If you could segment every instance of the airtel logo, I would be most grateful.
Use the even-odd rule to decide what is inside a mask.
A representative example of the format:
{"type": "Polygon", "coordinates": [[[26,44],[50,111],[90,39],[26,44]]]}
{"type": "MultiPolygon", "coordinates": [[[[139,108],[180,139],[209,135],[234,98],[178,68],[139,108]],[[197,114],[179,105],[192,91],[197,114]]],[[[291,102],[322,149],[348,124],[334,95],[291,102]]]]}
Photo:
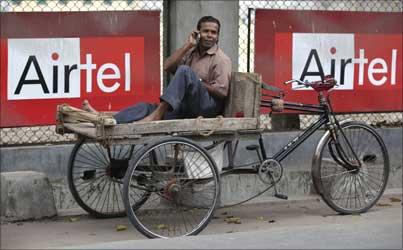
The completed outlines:
{"type": "Polygon", "coordinates": [[[8,39],[8,100],[35,99],[72,98],[80,98],[81,94],[81,85],[84,85],[85,93],[92,93],[95,88],[103,93],[128,92],[132,90],[132,75],[131,64],[133,55],[123,49],[120,55],[114,54],[108,57],[105,52],[101,54],[102,60],[93,58],[100,58],[99,54],[87,53],[80,51],[80,38],[52,38],[48,39],[8,39]]]}
{"type": "MultiPolygon", "coordinates": [[[[387,84],[391,86],[396,85],[397,75],[397,64],[399,63],[398,56],[399,53],[397,48],[391,48],[379,50],[378,48],[374,49],[374,45],[361,37],[358,37],[354,34],[305,33],[293,33],[292,71],[293,77],[302,80],[315,81],[324,79],[324,76],[330,74],[337,80],[340,85],[337,89],[352,90],[355,86],[368,86],[379,87],[387,84]]],[[[298,89],[298,84],[294,84],[293,88],[298,89]]],[[[368,39],[369,35],[364,37],[368,39]]]]}
{"type": "MultiPolygon", "coordinates": [[[[364,83],[363,78],[364,80],[365,67],[368,63],[367,70],[367,76],[370,83],[376,86],[380,86],[386,83],[387,79],[390,79],[390,84],[395,86],[396,82],[396,72],[397,50],[393,49],[391,52],[391,60],[388,64],[385,59],[381,58],[375,58],[369,61],[365,56],[365,49],[360,49],[359,56],[358,58],[349,58],[341,59],[338,63],[340,72],[339,73],[340,77],[339,82],[340,85],[344,85],[346,66],[349,64],[358,64],[358,73],[359,77],[358,84],[363,85],[364,83]],[[373,74],[378,74],[380,73],[384,74],[378,81],[373,74]]],[[[309,54],[302,73],[299,78],[302,82],[308,76],[319,76],[322,80],[326,74],[325,74],[321,60],[316,49],[312,49],[309,54]],[[317,70],[313,71],[308,71],[312,63],[316,64],[317,70]]],[[[331,58],[330,63],[330,75],[335,76],[336,64],[336,60],[331,58]]],[[[329,50],[331,54],[335,54],[337,49],[333,47],[329,50]]]]}
{"type": "MultiPolygon", "coordinates": [[[[113,63],[107,63],[100,66],[98,70],[97,69],[97,65],[92,63],[92,54],[86,54],[86,61],[84,64],[62,65],[62,69],[60,70],[58,65],[53,65],[52,84],[52,93],[59,93],[59,72],[62,71],[64,81],[63,84],[64,88],[63,93],[70,93],[70,76],[72,71],[77,70],[82,70],[86,71],[86,88],[87,92],[92,92],[92,71],[97,70],[97,85],[103,92],[108,93],[114,92],[120,87],[120,83],[116,81],[112,86],[105,85],[104,80],[107,79],[120,79],[121,76],[119,68],[113,63]],[[106,73],[109,69],[113,73],[106,73]]],[[[16,95],[20,94],[24,85],[33,84],[37,84],[41,86],[44,94],[49,94],[50,92],[37,59],[35,55],[30,55],[26,63],[15,91],[14,94],[16,95]],[[34,70],[34,74],[38,77],[35,79],[27,79],[27,75],[30,70],[34,70]]],[[[124,56],[125,66],[125,91],[130,91],[130,66],[130,54],[126,52],[124,56]]],[[[54,52],[52,55],[52,60],[57,62],[59,57],[58,53],[54,52]]]]}

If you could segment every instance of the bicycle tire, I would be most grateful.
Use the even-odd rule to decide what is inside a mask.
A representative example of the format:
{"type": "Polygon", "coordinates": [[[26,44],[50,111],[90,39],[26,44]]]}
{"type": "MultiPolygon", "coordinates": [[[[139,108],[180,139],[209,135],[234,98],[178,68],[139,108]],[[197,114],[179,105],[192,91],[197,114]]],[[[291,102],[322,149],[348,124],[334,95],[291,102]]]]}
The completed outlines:
{"type": "MultiPolygon", "coordinates": [[[[113,177],[111,173],[111,163],[111,159],[118,164],[128,164],[129,159],[133,153],[134,145],[110,145],[105,148],[97,142],[82,137],[75,145],[69,158],[67,178],[70,191],[77,204],[92,216],[99,218],[108,218],[121,217],[126,215],[125,209],[121,195],[121,191],[123,184],[122,179],[125,171],[124,166],[114,174],[118,176],[113,177]]],[[[147,195],[145,192],[144,199],[147,199],[147,195]]]]}
{"type": "MultiPolygon", "coordinates": [[[[318,160],[314,160],[312,168],[312,175],[314,186],[327,205],[340,214],[344,214],[363,213],[373,207],[382,195],[386,187],[389,174],[389,159],[387,149],[380,135],[371,127],[363,123],[357,122],[346,122],[340,126],[362,165],[356,170],[347,170],[347,166],[342,167],[340,159],[335,158],[334,153],[334,139],[328,134],[320,150],[318,160]]],[[[338,131],[338,141],[349,159],[353,163],[354,156],[346,145],[343,135],[338,131]]]]}
{"type": "Polygon", "coordinates": [[[196,235],[204,229],[210,221],[217,206],[220,193],[219,175],[215,163],[204,148],[187,139],[178,137],[169,137],[152,142],[142,149],[128,170],[124,179],[123,198],[129,220],[136,229],[148,238],[167,238],[192,235],[196,235]],[[145,187],[151,191],[149,199],[139,209],[133,209],[133,202],[136,203],[136,198],[132,196],[132,191],[141,186],[145,187]]]}

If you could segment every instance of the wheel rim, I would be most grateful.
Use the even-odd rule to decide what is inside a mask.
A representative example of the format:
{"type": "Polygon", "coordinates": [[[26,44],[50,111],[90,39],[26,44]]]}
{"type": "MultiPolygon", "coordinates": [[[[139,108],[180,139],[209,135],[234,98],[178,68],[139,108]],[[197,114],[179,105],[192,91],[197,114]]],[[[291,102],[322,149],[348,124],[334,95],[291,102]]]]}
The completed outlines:
{"type": "Polygon", "coordinates": [[[79,205],[85,210],[91,214],[98,217],[112,217],[125,215],[125,210],[122,198],[121,192],[123,184],[122,178],[123,178],[133,152],[134,146],[130,145],[112,145],[105,147],[95,142],[89,142],[84,140],[78,147],[70,163],[70,188],[74,197],[79,205]]]}
{"type": "Polygon", "coordinates": [[[168,141],[168,142],[157,144],[146,151],[136,162],[130,174],[129,184],[130,188],[126,190],[125,198],[130,208],[129,217],[134,220],[134,225],[143,233],[149,237],[167,238],[195,234],[202,230],[208,222],[215,208],[219,193],[218,177],[214,166],[210,158],[199,148],[190,143],[179,141],[168,141]],[[133,210],[133,204],[138,203],[138,194],[139,188],[150,190],[150,196],[146,202],[139,208],[133,210]]]}
{"type": "MultiPolygon", "coordinates": [[[[355,125],[343,127],[344,132],[359,160],[360,167],[356,168],[351,168],[348,164],[343,166],[342,161],[332,158],[332,150],[334,153],[334,146],[330,143],[332,139],[329,139],[327,145],[323,148],[321,161],[320,176],[323,189],[326,198],[332,207],[339,211],[350,213],[353,212],[363,212],[373,206],[382,194],[385,188],[388,175],[388,160],[386,151],[379,137],[365,126],[355,125]]],[[[340,134],[339,138],[342,148],[345,149],[346,155],[349,161],[355,164],[357,163],[356,159],[353,154],[349,151],[345,141],[340,134]]]]}

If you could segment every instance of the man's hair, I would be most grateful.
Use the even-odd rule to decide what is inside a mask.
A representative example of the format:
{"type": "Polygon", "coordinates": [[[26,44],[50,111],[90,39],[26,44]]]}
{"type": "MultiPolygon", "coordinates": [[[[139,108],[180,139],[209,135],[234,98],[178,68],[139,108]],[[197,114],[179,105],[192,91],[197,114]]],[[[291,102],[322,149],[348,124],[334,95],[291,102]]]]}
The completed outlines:
{"type": "Polygon", "coordinates": [[[200,30],[202,22],[203,23],[208,22],[212,22],[217,24],[218,26],[218,34],[220,31],[220,25],[221,27],[219,20],[212,16],[202,16],[204,17],[200,18],[197,24],[197,30],[200,30]]]}

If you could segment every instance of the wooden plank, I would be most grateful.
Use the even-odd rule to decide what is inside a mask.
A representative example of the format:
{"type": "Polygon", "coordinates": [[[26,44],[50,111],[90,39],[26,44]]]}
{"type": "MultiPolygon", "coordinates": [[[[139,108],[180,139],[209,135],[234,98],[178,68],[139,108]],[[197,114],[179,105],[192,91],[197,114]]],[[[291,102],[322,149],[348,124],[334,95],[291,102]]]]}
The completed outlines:
{"type": "Polygon", "coordinates": [[[128,124],[119,124],[112,127],[106,127],[104,128],[98,127],[97,132],[97,136],[115,136],[153,134],[159,134],[164,133],[169,134],[181,132],[192,132],[196,135],[202,135],[210,132],[217,133],[221,131],[253,130],[258,129],[258,118],[203,118],[201,119],[191,119],[171,120],[167,120],[148,122],[139,122],[128,124]]]}
{"type": "MultiPolygon", "coordinates": [[[[182,131],[178,131],[182,128],[184,129],[189,127],[191,122],[195,122],[196,119],[161,121],[128,124],[115,125],[114,129],[109,128],[105,128],[105,134],[102,133],[102,127],[89,123],[65,123],[64,126],[65,133],[73,133],[93,139],[98,140],[104,139],[105,137],[110,140],[115,140],[114,144],[121,141],[140,143],[144,143],[151,138],[162,137],[169,135],[182,136],[198,140],[206,141],[227,139],[246,138],[253,137],[258,135],[261,133],[261,129],[256,129],[256,121],[252,118],[224,118],[223,122],[224,126],[216,129],[213,134],[207,136],[203,136],[198,132],[208,132],[208,130],[199,130],[194,127],[190,130],[182,131]],[[176,126],[175,132],[164,129],[165,133],[160,130],[161,126],[166,125],[170,122],[169,128],[176,126]],[[231,126],[235,123],[236,125],[230,129],[225,129],[226,126],[231,126]],[[140,124],[142,127],[133,128],[140,124]],[[129,131],[138,131],[132,133],[129,131]],[[242,127],[244,129],[238,129],[242,127]],[[138,132],[144,132],[141,134],[138,132]]],[[[209,120],[219,118],[211,118],[209,119],[202,119],[202,125],[209,120]]],[[[206,128],[207,126],[201,127],[206,128]]]]}
{"type": "Polygon", "coordinates": [[[81,109],[76,108],[67,104],[62,104],[57,106],[57,122],[60,123],[72,123],[91,122],[95,124],[102,124],[105,126],[112,126],[117,124],[115,119],[110,115],[110,111],[108,114],[104,113],[95,114],[81,109]]]}
{"type": "Polygon", "coordinates": [[[244,117],[251,117],[258,118],[260,114],[261,85],[261,80],[262,78],[260,74],[253,73],[237,72],[232,72],[231,79],[229,95],[226,101],[226,105],[224,113],[224,117],[236,117],[240,114],[243,114],[244,117]]]}
{"type": "Polygon", "coordinates": [[[97,135],[96,133],[97,131],[95,125],[91,123],[64,123],[64,127],[67,131],[65,132],[69,133],[73,132],[79,135],[82,135],[90,138],[97,139],[97,135]]]}

